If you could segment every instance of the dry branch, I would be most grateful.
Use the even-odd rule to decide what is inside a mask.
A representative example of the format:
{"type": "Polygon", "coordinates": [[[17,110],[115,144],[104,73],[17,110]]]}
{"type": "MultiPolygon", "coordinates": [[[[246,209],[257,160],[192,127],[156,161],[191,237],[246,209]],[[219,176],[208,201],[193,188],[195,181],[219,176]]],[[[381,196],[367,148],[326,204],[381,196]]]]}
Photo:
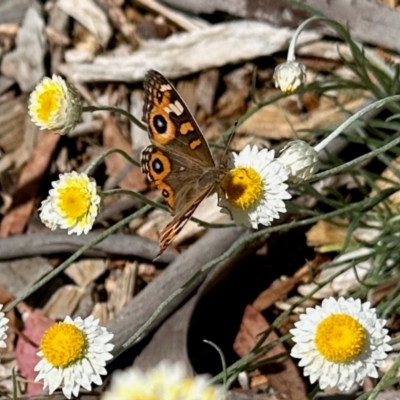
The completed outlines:
{"type": "Polygon", "coordinates": [[[333,1],[323,0],[284,1],[268,0],[205,0],[201,1],[193,0],[162,0],[166,3],[179,9],[199,14],[211,14],[217,12],[224,12],[245,18],[254,18],[282,26],[297,26],[310,15],[298,8],[298,4],[302,3],[306,6],[312,7],[326,16],[348,26],[353,36],[361,41],[383,47],[395,51],[400,52],[400,43],[398,39],[398,28],[400,24],[400,14],[396,9],[392,9],[380,4],[379,2],[362,0],[337,0],[333,1]],[[289,7],[293,4],[293,8],[289,7]]]}
{"type": "MultiPolygon", "coordinates": [[[[172,35],[165,40],[151,40],[144,43],[140,49],[131,55],[125,56],[108,55],[96,57],[93,63],[73,64],[64,64],[60,66],[60,71],[74,81],[113,81],[134,82],[143,80],[146,72],[150,69],[156,69],[169,78],[175,78],[206,69],[244,61],[272,54],[287,48],[288,43],[293,35],[293,31],[287,28],[276,28],[266,23],[251,21],[237,21],[210,26],[202,30],[172,35]]],[[[318,34],[311,32],[305,32],[300,37],[298,43],[303,43],[320,38],[318,34]]]]}
{"type": "MultiPolygon", "coordinates": [[[[73,253],[98,235],[95,231],[83,236],[70,236],[65,233],[54,232],[19,235],[0,239],[0,260],[5,260],[42,255],[48,255],[64,253],[73,253]]],[[[110,255],[137,257],[149,260],[152,260],[158,252],[158,243],[135,235],[120,234],[116,234],[109,237],[86,252],[84,255],[94,257],[104,257],[110,255]]],[[[167,250],[157,261],[164,263],[170,262],[176,257],[172,250],[167,250]]]]}
{"type": "MultiPolygon", "coordinates": [[[[123,344],[135,334],[138,330],[153,314],[159,305],[178,289],[183,289],[155,319],[146,333],[150,333],[194,291],[201,283],[205,279],[206,273],[201,274],[196,281],[187,287],[183,287],[205,264],[215,259],[228,250],[237,239],[245,234],[248,229],[241,227],[235,227],[222,230],[214,230],[209,232],[178,257],[170,264],[166,270],[136,296],[131,301],[119,315],[109,323],[107,328],[114,333],[115,352],[118,354],[121,350],[123,344]]],[[[232,263],[231,258],[222,263],[232,263]]]]}

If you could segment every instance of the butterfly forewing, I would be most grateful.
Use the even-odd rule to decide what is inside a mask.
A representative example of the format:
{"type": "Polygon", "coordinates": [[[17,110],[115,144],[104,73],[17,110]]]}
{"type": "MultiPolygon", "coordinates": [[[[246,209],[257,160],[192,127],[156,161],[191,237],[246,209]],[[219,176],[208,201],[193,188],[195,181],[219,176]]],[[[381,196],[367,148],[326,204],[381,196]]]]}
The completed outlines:
{"type": "Polygon", "coordinates": [[[157,147],[161,147],[174,158],[179,158],[183,162],[189,161],[188,166],[195,170],[200,175],[202,171],[201,167],[206,168],[216,166],[207,142],[204,137],[198,125],[181,97],[170,82],[158,72],[151,70],[146,75],[144,84],[145,90],[145,96],[143,110],[143,121],[148,124],[149,137],[152,143],[157,147]]]}
{"type": "Polygon", "coordinates": [[[149,137],[152,144],[143,151],[141,160],[143,172],[147,175],[148,179],[154,183],[163,196],[172,212],[175,216],[174,220],[163,229],[160,239],[160,255],[172,241],[190,218],[201,201],[213,191],[218,183],[216,165],[207,142],[185,103],[168,79],[156,71],[151,70],[146,75],[144,83],[145,95],[143,110],[143,121],[147,123],[149,137]]]}

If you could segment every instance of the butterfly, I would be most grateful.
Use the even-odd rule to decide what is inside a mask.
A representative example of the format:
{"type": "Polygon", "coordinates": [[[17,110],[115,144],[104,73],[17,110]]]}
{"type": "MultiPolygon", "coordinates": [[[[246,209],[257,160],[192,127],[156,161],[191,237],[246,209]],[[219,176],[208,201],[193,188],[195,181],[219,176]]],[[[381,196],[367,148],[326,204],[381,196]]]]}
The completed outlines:
{"type": "Polygon", "coordinates": [[[191,217],[202,200],[219,189],[219,184],[227,172],[226,162],[216,163],[209,146],[193,116],[179,94],[170,81],[157,71],[151,70],[146,73],[144,84],[145,93],[142,119],[148,126],[148,133],[151,144],[142,151],[141,158],[141,166],[149,181],[154,183],[166,202],[174,218],[162,231],[159,240],[160,249],[156,258],[167,248],[191,217]]]}

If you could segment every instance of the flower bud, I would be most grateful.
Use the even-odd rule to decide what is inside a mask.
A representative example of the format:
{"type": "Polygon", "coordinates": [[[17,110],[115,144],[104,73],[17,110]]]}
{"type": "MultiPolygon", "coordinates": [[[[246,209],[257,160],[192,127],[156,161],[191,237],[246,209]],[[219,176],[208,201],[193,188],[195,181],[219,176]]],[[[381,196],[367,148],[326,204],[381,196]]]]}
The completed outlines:
{"type": "Polygon", "coordinates": [[[275,87],[280,88],[281,91],[287,94],[291,94],[301,85],[305,82],[306,72],[305,66],[295,61],[288,61],[284,63],[279,65],[275,69],[274,73],[273,78],[275,82],[275,87]]]}
{"type": "Polygon", "coordinates": [[[319,169],[318,153],[316,152],[314,148],[304,141],[300,140],[295,140],[288,143],[281,151],[279,159],[289,173],[289,181],[296,183],[300,183],[311,178],[319,169]]]}

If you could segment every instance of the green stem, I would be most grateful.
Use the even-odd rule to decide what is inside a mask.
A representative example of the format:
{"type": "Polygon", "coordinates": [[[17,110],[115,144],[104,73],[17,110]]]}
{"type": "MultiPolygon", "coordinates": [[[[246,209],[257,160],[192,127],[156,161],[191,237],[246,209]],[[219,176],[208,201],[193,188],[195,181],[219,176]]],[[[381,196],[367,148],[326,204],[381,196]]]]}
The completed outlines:
{"type": "Polygon", "coordinates": [[[392,380],[400,366],[400,353],[396,358],[392,365],[384,375],[381,379],[379,383],[377,384],[373,390],[359,397],[358,400],[365,400],[363,399],[371,400],[375,400],[379,393],[381,391],[386,387],[387,387],[389,383],[392,383],[392,380]]]}
{"type": "Polygon", "coordinates": [[[87,250],[93,246],[99,243],[106,238],[123,226],[131,221],[136,218],[142,215],[151,210],[151,206],[146,206],[127,217],[118,222],[100,234],[95,238],[83,246],[56,268],[35,284],[31,287],[22,295],[5,307],[4,312],[6,313],[10,311],[22,301],[24,300],[60,273],[66,269],[80,256],[87,250]]]}
{"type": "Polygon", "coordinates": [[[118,113],[127,117],[130,121],[141,129],[145,131],[147,131],[147,126],[139,121],[139,120],[127,111],[121,108],[117,107],[109,106],[100,105],[96,106],[87,106],[83,107],[82,112],[88,112],[105,111],[109,111],[118,113]]]}
{"type": "Polygon", "coordinates": [[[365,107],[349,118],[342,124],[337,128],[327,137],[314,147],[315,151],[318,152],[325,148],[328,144],[347,128],[349,126],[354,122],[360,118],[360,117],[374,109],[378,108],[388,103],[400,100],[400,95],[393,95],[395,96],[390,96],[383,99],[377,101],[365,107]]]}
{"type": "Polygon", "coordinates": [[[295,61],[296,57],[295,56],[295,48],[297,40],[301,32],[306,26],[307,25],[312,22],[319,19],[325,19],[324,17],[314,16],[302,22],[298,27],[290,43],[287,56],[287,62],[291,62],[295,61]]]}
{"type": "Polygon", "coordinates": [[[140,167],[140,163],[135,160],[131,157],[124,151],[122,149],[116,148],[112,148],[102,153],[94,160],[91,163],[86,169],[85,173],[90,176],[101,162],[102,163],[107,156],[113,153],[118,153],[120,154],[131,163],[135,165],[136,166],[140,167]]]}
{"type": "Polygon", "coordinates": [[[381,154],[394,147],[400,144],[400,136],[383,146],[366,154],[354,159],[353,160],[334,168],[324,171],[313,176],[310,180],[311,181],[321,180],[322,179],[330,176],[335,175],[343,171],[359,164],[369,159],[381,154]]]}
{"type": "Polygon", "coordinates": [[[398,343],[400,342],[400,336],[396,336],[398,337],[392,339],[389,343],[389,345],[393,346],[398,343]]]}
{"type": "Polygon", "coordinates": [[[212,342],[207,340],[203,340],[203,342],[208,344],[212,346],[218,353],[220,357],[221,361],[222,370],[223,374],[223,383],[225,388],[227,388],[227,381],[226,362],[225,357],[222,351],[216,344],[212,342]]]}

